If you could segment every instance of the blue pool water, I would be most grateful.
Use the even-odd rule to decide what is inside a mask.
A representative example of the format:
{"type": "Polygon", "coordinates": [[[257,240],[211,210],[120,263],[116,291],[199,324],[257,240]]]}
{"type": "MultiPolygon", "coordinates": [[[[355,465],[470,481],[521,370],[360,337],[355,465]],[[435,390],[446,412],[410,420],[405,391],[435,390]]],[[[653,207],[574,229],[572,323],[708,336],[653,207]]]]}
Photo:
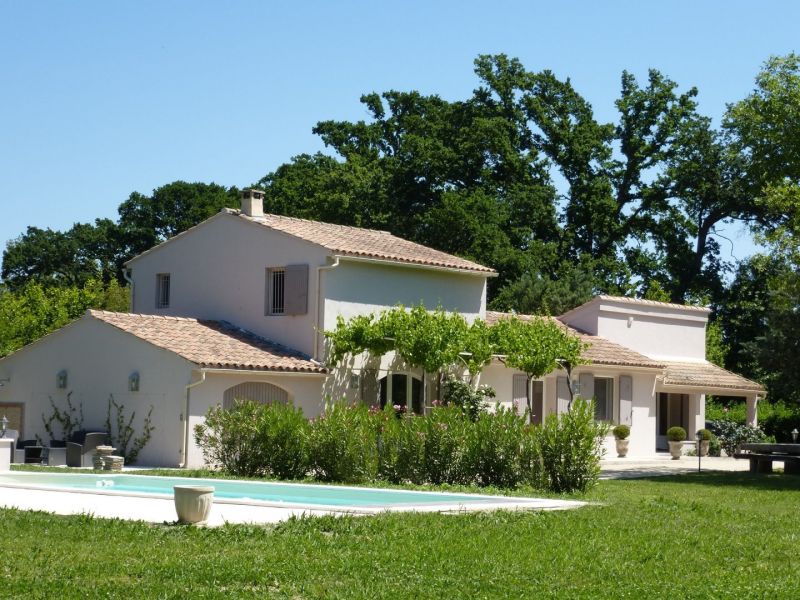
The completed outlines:
{"type": "Polygon", "coordinates": [[[190,485],[214,486],[216,499],[254,501],[274,505],[288,505],[350,507],[368,508],[440,505],[518,504],[525,499],[474,495],[424,492],[403,490],[360,488],[320,485],[170,477],[145,476],[118,474],[111,475],[72,473],[19,473],[0,474],[0,485],[80,491],[110,492],[124,494],[173,495],[173,486],[190,485]]]}

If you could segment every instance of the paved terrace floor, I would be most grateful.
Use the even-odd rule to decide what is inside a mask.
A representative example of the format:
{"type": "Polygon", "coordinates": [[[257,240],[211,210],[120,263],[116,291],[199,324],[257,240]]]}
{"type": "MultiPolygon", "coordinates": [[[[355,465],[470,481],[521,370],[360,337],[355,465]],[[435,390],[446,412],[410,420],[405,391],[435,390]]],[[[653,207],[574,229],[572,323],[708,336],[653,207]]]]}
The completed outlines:
{"type": "MultiPolygon", "coordinates": [[[[673,460],[669,454],[665,453],[654,457],[641,458],[631,457],[624,458],[610,457],[601,460],[601,479],[617,479],[672,475],[698,471],[698,457],[683,456],[678,460],[673,460]]],[[[749,460],[739,460],[729,457],[702,457],[701,462],[701,470],[706,471],[749,471],[749,460]]]]}

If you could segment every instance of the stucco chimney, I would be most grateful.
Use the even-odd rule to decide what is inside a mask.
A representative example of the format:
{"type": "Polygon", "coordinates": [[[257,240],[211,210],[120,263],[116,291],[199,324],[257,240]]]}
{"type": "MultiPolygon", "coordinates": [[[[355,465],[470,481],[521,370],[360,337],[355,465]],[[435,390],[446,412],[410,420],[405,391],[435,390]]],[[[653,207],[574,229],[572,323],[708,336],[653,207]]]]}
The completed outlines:
{"type": "Polygon", "coordinates": [[[245,189],[241,191],[241,210],[243,214],[253,217],[264,217],[264,212],[263,207],[264,193],[263,191],[255,189],[245,189]]]}

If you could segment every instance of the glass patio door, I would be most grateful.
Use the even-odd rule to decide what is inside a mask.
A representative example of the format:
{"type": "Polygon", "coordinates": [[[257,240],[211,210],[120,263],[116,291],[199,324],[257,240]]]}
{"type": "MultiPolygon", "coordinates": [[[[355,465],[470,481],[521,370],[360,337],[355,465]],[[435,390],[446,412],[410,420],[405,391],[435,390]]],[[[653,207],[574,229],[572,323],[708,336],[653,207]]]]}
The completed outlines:
{"type": "Polygon", "coordinates": [[[668,441],[666,435],[667,430],[674,426],[679,426],[684,428],[687,432],[687,434],[691,434],[688,424],[689,412],[689,398],[688,394],[659,393],[657,397],[657,422],[656,449],[661,450],[668,450],[668,441]]]}

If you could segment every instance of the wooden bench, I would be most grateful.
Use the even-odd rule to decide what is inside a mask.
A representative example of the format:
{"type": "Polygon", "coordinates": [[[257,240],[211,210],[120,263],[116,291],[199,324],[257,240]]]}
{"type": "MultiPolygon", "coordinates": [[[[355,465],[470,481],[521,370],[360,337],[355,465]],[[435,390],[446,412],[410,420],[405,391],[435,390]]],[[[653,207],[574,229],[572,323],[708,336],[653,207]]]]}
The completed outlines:
{"type": "Polygon", "coordinates": [[[734,454],[735,459],[748,459],[750,463],[750,473],[773,473],[773,461],[784,462],[784,474],[800,475],[800,444],[778,444],[752,443],[741,445],[741,451],[734,454]]]}

